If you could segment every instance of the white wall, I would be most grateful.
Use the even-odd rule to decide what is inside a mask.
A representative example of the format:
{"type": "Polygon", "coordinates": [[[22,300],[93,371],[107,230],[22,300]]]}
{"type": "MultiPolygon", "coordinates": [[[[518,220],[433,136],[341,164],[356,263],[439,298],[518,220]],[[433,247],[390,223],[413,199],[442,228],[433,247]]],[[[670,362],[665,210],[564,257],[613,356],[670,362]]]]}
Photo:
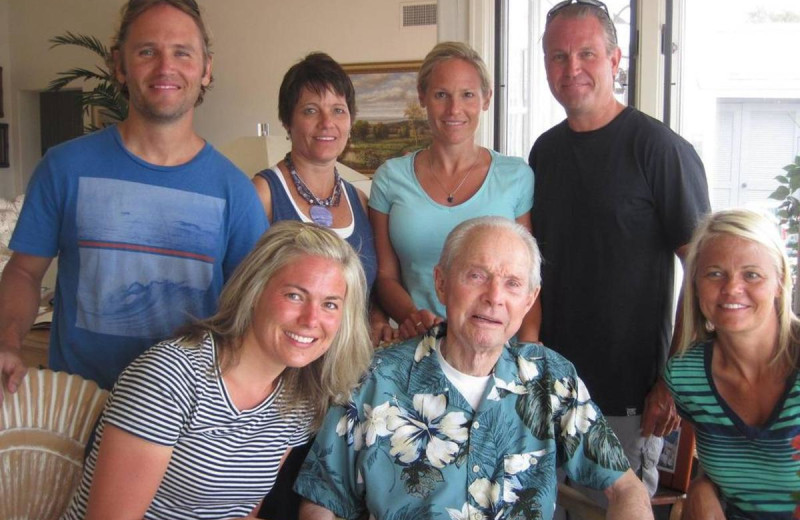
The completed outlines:
{"type": "MultiPolygon", "coordinates": [[[[0,0],[0,65],[3,69],[3,77],[2,75],[4,117],[0,118],[0,123],[9,124],[10,132],[15,130],[11,123],[14,108],[11,99],[14,88],[11,66],[11,56],[9,36],[9,0],[0,0]]],[[[0,193],[16,193],[17,171],[15,167],[16,157],[14,146],[10,146],[9,152],[10,156],[10,168],[0,168],[0,193]]],[[[15,142],[12,135],[10,142],[15,142]]]]}
{"type": "MultiPolygon", "coordinates": [[[[436,41],[436,27],[401,28],[401,0],[199,0],[206,22],[212,32],[215,84],[196,114],[196,126],[200,134],[218,147],[245,135],[255,135],[256,123],[269,122],[272,133],[284,134],[277,117],[277,96],[281,79],[288,67],[311,51],[322,50],[341,63],[411,60],[421,60],[436,41]]],[[[48,39],[68,30],[96,36],[108,42],[118,21],[121,0],[0,0],[0,66],[4,66],[5,106],[20,113],[17,121],[2,120],[20,128],[11,132],[20,156],[29,157],[31,148],[40,144],[17,138],[20,132],[30,137],[36,115],[27,100],[34,91],[43,90],[57,72],[76,66],[91,67],[97,62],[88,51],[63,47],[49,50],[48,39]]],[[[12,170],[13,183],[6,182],[4,170],[0,170],[0,196],[11,197],[24,190],[31,165],[24,164],[25,171],[12,170]]]]}

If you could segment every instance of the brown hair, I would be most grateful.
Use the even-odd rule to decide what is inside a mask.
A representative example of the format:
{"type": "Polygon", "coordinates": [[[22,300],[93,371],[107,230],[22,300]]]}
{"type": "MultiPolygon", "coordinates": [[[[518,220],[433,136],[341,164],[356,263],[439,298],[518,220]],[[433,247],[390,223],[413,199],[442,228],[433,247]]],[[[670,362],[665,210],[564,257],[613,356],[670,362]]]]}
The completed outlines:
{"type": "MultiPolygon", "coordinates": [[[[186,14],[192,18],[200,33],[203,45],[203,64],[204,70],[211,56],[209,33],[202,19],[199,7],[195,0],[130,0],[121,8],[121,19],[119,27],[112,39],[112,44],[108,58],[107,65],[110,69],[114,84],[128,100],[129,93],[126,85],[118,82],[115,74],[117,63],[122,71],[126,70],[122,56],[121,49],[127,39],[131,24],[146,11],[153,7],[163,4],[170,6],[186,14]]],[[[201,105],[205,93],[210,87],[213,80],[213,74],[209,79],[209,85],[200,85],[200,92],[195,106],[201,105]]]]}
{"type": "Polygon", "coordinates": [[[603,28],[606,42],[606,51],[610,56],[618,46],[616,28],[607,11],[600,7],[594,5],[581,3],[576,3],[567,5],[548,14],[545,25],[545,35],[542,39],[543,47],[546,40],[547,29],[552,21],[557,17],[570,18],[585,18],[589,16],[595,17],[599,22],[603,28]]]}
{"type": "Polygon", "coordinates": [[[330,90],[336,94],[345,98],[348,109],[350,113],[351,121],[355,119],[356,109],[355,91],[351,79],[341,66],[327,54],[320,52],[315,52],[308,55],[289,69],[284,76],[279,91],[279,119],[287,129],[291,126],[293,112],[299,99],[302,89],[306,88],[319,95],[323,94],[326,90],[330,90]]]}

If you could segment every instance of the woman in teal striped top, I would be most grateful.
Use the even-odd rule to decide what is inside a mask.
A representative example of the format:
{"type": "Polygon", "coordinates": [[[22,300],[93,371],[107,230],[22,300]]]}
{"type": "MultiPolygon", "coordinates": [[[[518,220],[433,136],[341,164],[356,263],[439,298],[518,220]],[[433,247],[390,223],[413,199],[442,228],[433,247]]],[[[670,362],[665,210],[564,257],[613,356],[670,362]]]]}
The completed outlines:
{"type": "Polygon", "coordinates": [[[681,416],[693,424],[697,433],[697,452],[705,475],[692,483],[683,519],[800,519],[800,455],[800,383],[798,379],[798,352],[800,344],[800,322],[791,310],[791,271],[781,238],[774,224],[765,216],[748,210],[734,209],[712,214],[696,231],[686,259],[682,340],[677,355],[669,361],[665,377],[681,416]]]}

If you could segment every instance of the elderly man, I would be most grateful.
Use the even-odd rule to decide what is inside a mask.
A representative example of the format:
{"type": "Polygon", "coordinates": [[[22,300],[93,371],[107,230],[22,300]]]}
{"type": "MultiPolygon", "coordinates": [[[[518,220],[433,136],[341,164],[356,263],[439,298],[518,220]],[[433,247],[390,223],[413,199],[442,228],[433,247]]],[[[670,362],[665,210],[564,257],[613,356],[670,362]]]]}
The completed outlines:
{"type": "Polygon", "coordinates": [[[457,519],[526,517],[548,519],[553,515],[556,492],[556,467],[563,467],[574,480],[606,492],[610,501],[609,518],[652,519],[646,490],[631,471],[619,445],[569,361],[539,344],[508,345],[538,293],[540,257],[535,241],[522,226],[501,217],[484,217],[460,223],[449,235],[434,273],[437,295],[446,308],[446,322],[433,328],[423,337],[377,352],[372,368],[348,405],[330,410],[294,487],[306,499],[301,508],[301,518],[358,518],[367,513],[379,519],[402,513],[406,517],[430,518],[436,515],[457,519]]]}
{"type": "Polygon", "coordinates": [[[697,223],[710,208],[704,167],[691,145],[660,122],[615,100],[613,87],[621,56],[613,23],[604,4],[597,0],[560,1],[547,15],[543,43],[547,79],[553,96],[565,108],[566,120],[543,134],[533,146],[529,162],[536,174],[533,229],[546,261],[542,271],[541,324],[538,340],[572,360],[623,446],[635,473],[641,477],[652,494],[656,489],[658,474],[656,466],[662,443],[660,436],[677,426],[677,417],[672,399],[659,375],[663,369],[672,333],[674,255],[681,257],[697,223]]]}
{"type": "Polygon", "coordinates": [[[190,319],[213,314],[222,285],[267,227],[262,207],[249,180],[193,130],[193,113],[212,80],[209,38],[195,0],[132,0],[123,7],[122,20],[112,47],[112,69],[122,91],[129,99],[129,115],[122,123],[51,148],[36,168],[10,247],[14,252],[0,283],[0,375],[7,374],[9,390],[13,392],[26,371],[19,355],[21,341],[37,313],[41,281],[53,257],[58,256],[55,308],[49,355],[49,367],[81,375],[109,389],[125,366],[151,345],[190,319]]]}

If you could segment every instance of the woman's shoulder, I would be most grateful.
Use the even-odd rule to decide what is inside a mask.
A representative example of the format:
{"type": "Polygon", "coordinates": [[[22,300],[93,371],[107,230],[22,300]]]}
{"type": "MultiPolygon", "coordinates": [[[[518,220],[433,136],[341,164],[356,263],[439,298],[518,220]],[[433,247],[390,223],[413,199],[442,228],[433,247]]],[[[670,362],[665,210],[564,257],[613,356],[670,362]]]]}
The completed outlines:
{"type": "Polygon", "coordinates": [[[206,373],[215,366],[214,341],[211,334],[207,333],[197,341],[189,341],[181,337],[165,340],[151,347],[130,364],[121,377],[140,379],[145,378],[160,381],[168,381],[172,382],[206,373]]]}
{"type": "Polygon", "coordinates": [[[668,361],[665,376],[670,379],[698,373],[705,373],[705,366],[706,350],[711,347],[711,341],[701,341],[693,344],[685,351],[681,353],[673,355],[668,361]]]}
{"type": "Polygon", "coordinates": [[[379,166],[375,173],[374,180],[376,181],[385,176],[399,176],[406,175],[410,172],[413,172],[414,159],[421,150],[418,150],[402,156],[389,159],[379,166]]]}
{"type": "Polygon", "coordinates": [[[489,151],[492,157],[494,169],[499,172],[509,174],[515,174],[520,176],[527,175],[532,177],[533,172],[527,162],[520,157],[504,155],[491,149],[489,151]]]}

